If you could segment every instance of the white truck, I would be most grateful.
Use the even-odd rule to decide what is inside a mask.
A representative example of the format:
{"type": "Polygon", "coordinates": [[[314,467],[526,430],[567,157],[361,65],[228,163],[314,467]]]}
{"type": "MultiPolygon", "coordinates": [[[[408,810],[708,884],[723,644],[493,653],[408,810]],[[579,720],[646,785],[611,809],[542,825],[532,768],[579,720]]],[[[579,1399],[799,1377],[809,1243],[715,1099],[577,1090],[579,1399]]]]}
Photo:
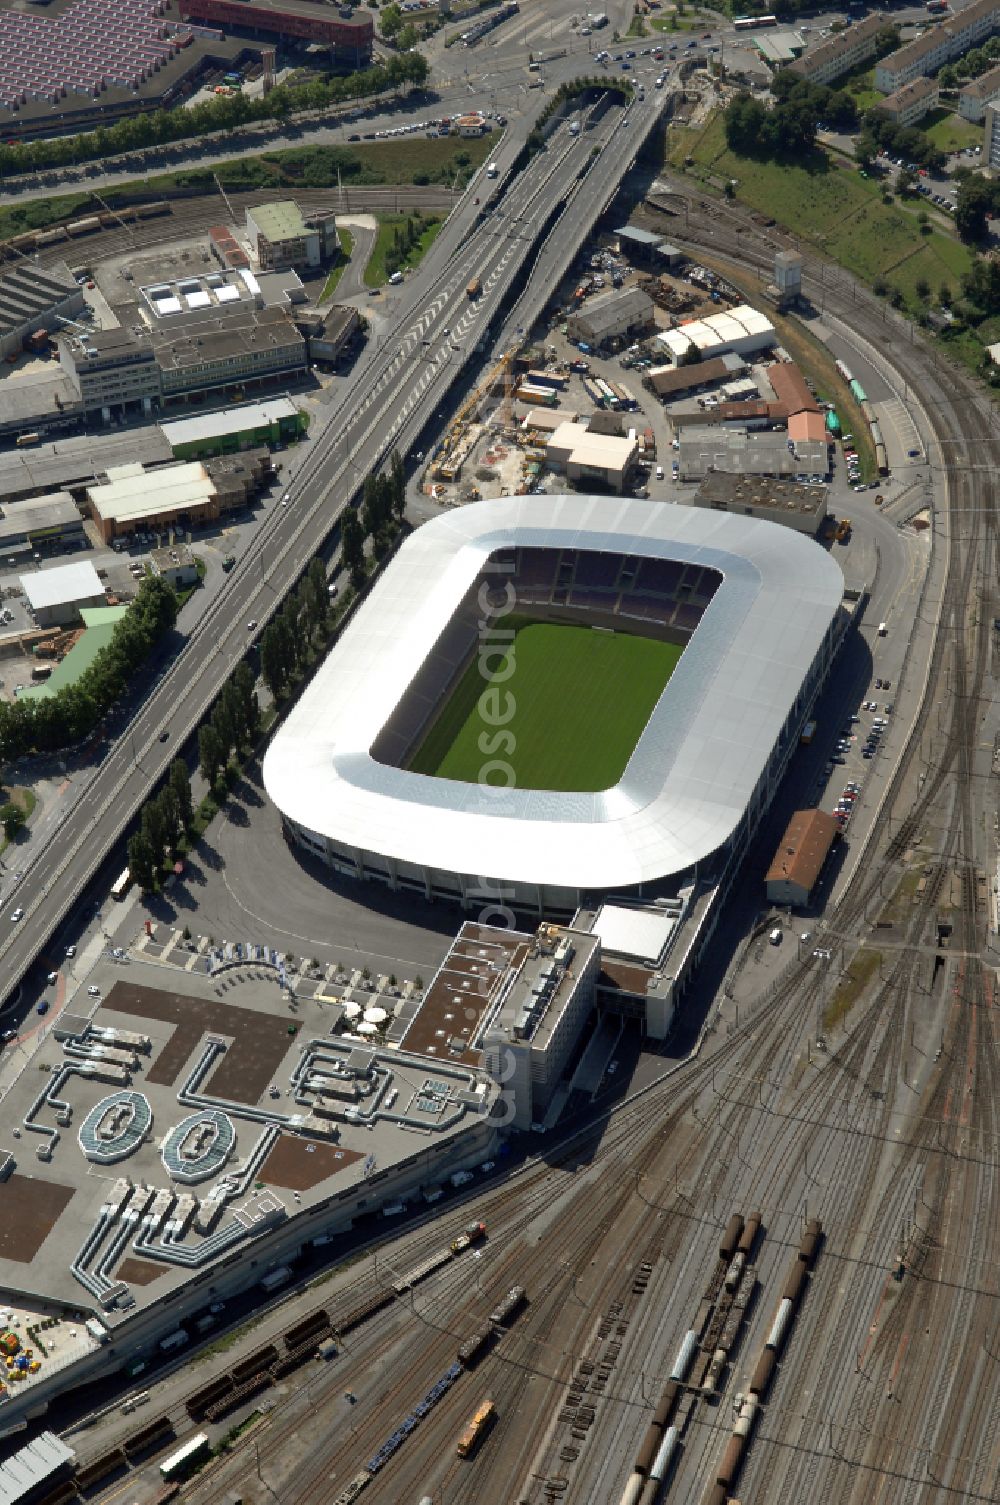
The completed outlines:
{"type": "Polygon", "coordinates": [[[267,1293],[271,1293],[287,1283],[292,1278],[292,1272],[289,1266],[279,1266],[265,1275],[260,1282],[261,1288],[267,1293]]]}

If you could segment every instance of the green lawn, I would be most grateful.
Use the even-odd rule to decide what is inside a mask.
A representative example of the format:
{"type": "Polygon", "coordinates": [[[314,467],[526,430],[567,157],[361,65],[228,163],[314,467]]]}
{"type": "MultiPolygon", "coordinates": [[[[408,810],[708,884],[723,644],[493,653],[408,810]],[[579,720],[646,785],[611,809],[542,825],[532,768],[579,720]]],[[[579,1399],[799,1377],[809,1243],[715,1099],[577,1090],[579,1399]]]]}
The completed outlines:
{"type": "Polygon", "coordinates": [[[507,784],[503,769],[488,766],[498,760],[514,768],[514,787],[568,791],[597,791],[617,784],[647,721],[682,652],[682,647],[620,633],[602,633],[589,628],[510,617],[503,621],[516,632],[508,654],[500,661],[490,660],[487,682],[477,656],[449,698],[409,764],[412,771],[465,782],[507,784]],[[513,697],[513,713],[503,727],[515,741],[500,740],[498,721],[508,710],[507,694],[513,697]]]}
{"type": "MultiPolygon", "coordinates": [[[[700,131],[676,131],[672,137],[670,159],[679,166],[687,155],[694,158],[695,170],[716,180],[735,179],[739,199],[793,229],[797,235],[870,283],[879,276],[901,291],[914,314],[921,309],[914,286],[924,276],[936,290],[943,277],[956,282],[972,264],[973,254],[945,229],[934,228],[923,236],[917,218],[923,201],[883,203],[878,181],[861,178],[857,171],[818,149],[804,165],[752,160],[736,156],[726,149],[721,115],[717,115],[700,131]]],[[[941,218],[931,212],[932,225],[941,218]]]]}
{"type": "Polygon", "coordinates": [[[885,96],[874,87],[875,68],[866,66],[837,81],[837,89],[847,91],[855,100],[859,110],[863,113],[869,109],[880,106],[885,96]]]}
{"type": "Polygon", "coordinates": [[[353,237],[350,231],[343,227],[339,227],[337,231],[341,249],[340,259],[331,271],[324,285],[318,302],[322,303],[332,298],[353,253],[353,237]]]}
{"type": "MultiPolygon", "coordinates": [[[[389,275],[386,265],[386,255],[393,249],[395,229],[406,223],[407,215],[391,215],[380,218],[379,228],[374,247],[364,273],[365,286],[378,287],[386,284],[389,275]]],[[[443,226],[443,220],[432,218],[425,223],[424,230],[405,258],[404,266],[410,268],[417,266],[430,248],[443,226]]]]}
{"type": "Polygon", "coordinates": [[[931,112],[921,121],[916,124],[928,137],[934,146],[947,153],[958,152],[970,146],[983,145],[983,127],[974,125],[946,109],[938,109],[931,112]]]}

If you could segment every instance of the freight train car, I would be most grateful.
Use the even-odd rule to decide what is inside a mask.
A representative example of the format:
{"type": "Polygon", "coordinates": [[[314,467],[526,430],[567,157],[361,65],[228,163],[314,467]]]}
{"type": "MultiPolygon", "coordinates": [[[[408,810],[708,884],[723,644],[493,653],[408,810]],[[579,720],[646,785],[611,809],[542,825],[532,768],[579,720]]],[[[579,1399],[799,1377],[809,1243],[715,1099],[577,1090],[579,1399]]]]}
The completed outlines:
{"type": "Polygon", "coordinates": [[[499,1326],[505,1325],[520,1311],[526,1300],[526,1292],[522,1286],[514,1286],[503,1300],[490,1315],[488,1320],[492,1324],[499,1326]]]}
{"type": "Polygon", "coordinates": [[[92,215],[68,223],[66,227],[67,233],[74,238],[97,232],[101,227],[100,216],[92,215]]]}
{"type": "Polygon", "coordinates": [[[744,1229],[744,1220],[741,1214],[735,1212],[730,1218],[719,1246],[719,1256],[728,1262],[732,1260],[735,1254],[744,1229]]]}

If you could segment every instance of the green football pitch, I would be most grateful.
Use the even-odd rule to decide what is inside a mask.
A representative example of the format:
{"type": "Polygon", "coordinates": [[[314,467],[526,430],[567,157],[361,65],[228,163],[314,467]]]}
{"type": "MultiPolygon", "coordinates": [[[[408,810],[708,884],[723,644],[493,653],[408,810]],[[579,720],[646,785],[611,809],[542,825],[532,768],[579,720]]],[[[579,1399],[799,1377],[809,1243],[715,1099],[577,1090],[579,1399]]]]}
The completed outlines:
{"type": "Polygon", "coordinates": [[[598,632],[589,627],[526,620],[514,616],[498,619],[497,627],[515,631],[507,656],[478,654],[438,713],[408,765],[411,771],[459,781],[561,791],[599,791],[616,785],[682,650],[680,646],[625,634],[598,632]]]}

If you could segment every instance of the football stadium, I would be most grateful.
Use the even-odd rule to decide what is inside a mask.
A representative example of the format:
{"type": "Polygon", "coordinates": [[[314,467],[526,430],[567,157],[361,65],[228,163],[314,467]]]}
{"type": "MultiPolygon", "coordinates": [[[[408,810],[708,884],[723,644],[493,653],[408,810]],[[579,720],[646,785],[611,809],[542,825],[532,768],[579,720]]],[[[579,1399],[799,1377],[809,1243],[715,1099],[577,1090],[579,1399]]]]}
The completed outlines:
{"type": "Polygon", "coordinates": [[[741,854],[772,794],[832,660],[839,631],[844,578],[835,562],[814,541],[781,526],[725,513],[613,497],[569,495],[485,501],[439,517],[412,534],[363,604],[268,750],[262,774],[290,837],[342,874],[473,906],[493,897],[514,908],[560,913],[608,892],[654,896],[695,880],[718,882],[741,854]]]}

